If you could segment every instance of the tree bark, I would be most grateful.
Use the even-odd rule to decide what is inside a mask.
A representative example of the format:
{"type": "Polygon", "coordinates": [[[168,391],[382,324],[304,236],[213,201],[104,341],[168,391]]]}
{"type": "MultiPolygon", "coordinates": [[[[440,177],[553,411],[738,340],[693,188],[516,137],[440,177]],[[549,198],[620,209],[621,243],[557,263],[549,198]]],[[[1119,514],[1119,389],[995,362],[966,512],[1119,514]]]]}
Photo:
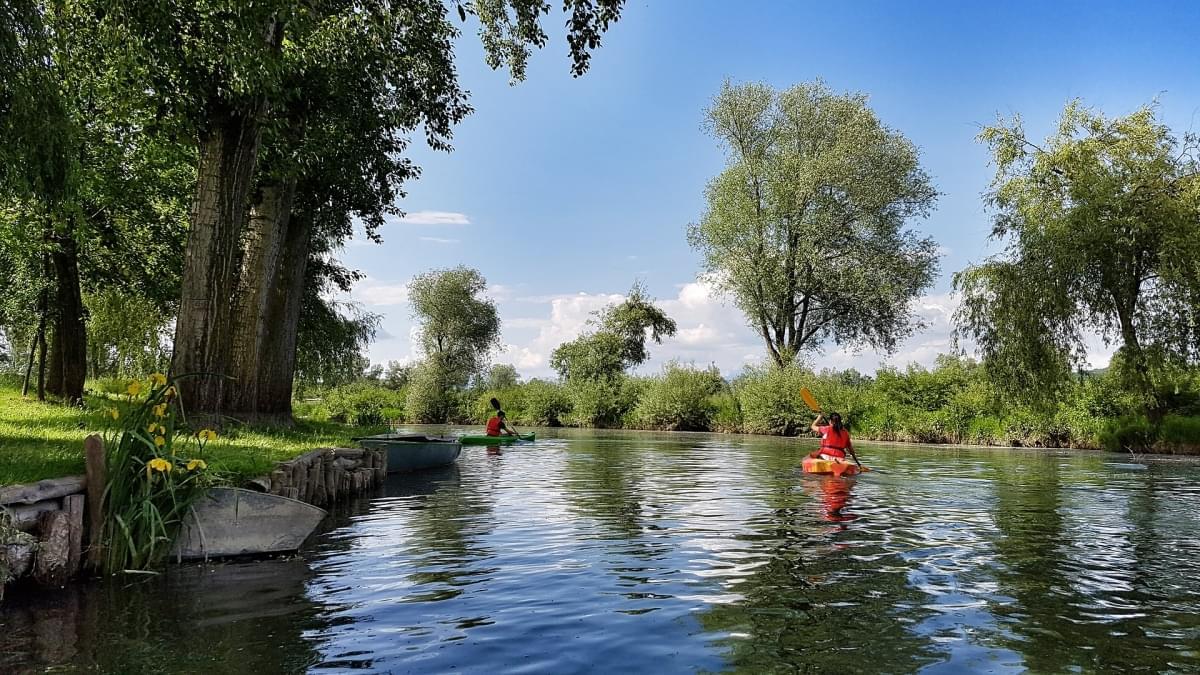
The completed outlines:
{"type": "Polygon", "coordinates": [[[288,221],[281,247],[279,273],[269,301],[263,340],[263,360],[260,365],[258,391],[257,410],[260,415],[268,415],[280,421],[291,421],[292,409],[291,405],[295,371],[298,330],[305,285],[313,220],[309,214],[295,213],[288,221]]]}
{"type": "Polygon", "coordinates": [[[77,245],[72,235],[53,235],[55,245],[51,256],[55,279],[53,329],[51,333],[49,379],[45,387],[49,393],[74,404],[82,402],[84,384],[87,373],[87,356],[86,327],[78,266],[77,245]]]}
{"type": "Polygon", "coordinates": [[[285,262],[282,257],[296,184],[295,179],[289,179],[280,184],[270,184],[261,188],[258,201],[252,206],[249,224],[243,240],[241,269],[233,318],[229,375],[225,400],[226,414],[243,419],[257,419],[260,411],[259,388],[267,358],[266,349],[273,303],[278,301],[276,287],[283,278],[285,262]]]}
{"type": "Polygon", "coordinates": [[[245,225],[247,202],[254,176],[261,132],[260,119],[263,106],[262,101],[246,109],[221,109],[210,114],[208,130],[201,136],[197,186],[190,214],[191,228],[186,246],[180,306],[177,320],[171,369],[174,376],[196,375],[179,380],[179,388],[185,409],[217,423],[221,414],[230,353],[234,295],[238,274],[238,240],[245,225]]]}

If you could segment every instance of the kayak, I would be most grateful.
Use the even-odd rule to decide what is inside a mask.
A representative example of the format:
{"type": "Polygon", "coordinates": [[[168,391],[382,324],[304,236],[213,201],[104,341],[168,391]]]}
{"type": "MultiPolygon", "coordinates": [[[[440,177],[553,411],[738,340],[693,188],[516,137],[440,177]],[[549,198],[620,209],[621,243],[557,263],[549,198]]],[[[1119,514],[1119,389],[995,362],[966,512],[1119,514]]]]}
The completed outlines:
{"type": "Polygon", "coordinates": [[[464,445],[491,445],[512,444],[518,442],[531,442],[535,440],[535,433],[529,433],[515,436],[504,435],[498,436],[476,435],[463,435],[458,438],[459,442],[464,445]]]}
{"type": "Polygon", "coordinates": [[[840,462],[814,458],[807,455],[802,462],[802,469],[804,473],[821,474],[831,474],[837,476],[852,476],[867,470],[866,466],[861,469],[856,464],[849,462],[840,462]]]}

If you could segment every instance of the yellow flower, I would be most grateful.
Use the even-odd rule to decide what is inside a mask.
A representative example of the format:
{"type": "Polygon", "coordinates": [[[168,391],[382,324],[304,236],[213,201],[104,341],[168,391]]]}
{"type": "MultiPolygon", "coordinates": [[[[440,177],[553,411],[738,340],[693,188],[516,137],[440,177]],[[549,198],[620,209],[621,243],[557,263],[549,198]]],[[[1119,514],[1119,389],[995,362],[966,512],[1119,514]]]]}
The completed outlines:
{"type": "Polygon", "coordinates": [[[127,390],[127,394],[131,396],[136,396],[140,393],[142,389],[142,384],[138,381],[133,381],[128,385],[127,390]]]}
{"type": "Polygon", "coordinates": [[[115,408],[109,408],[106,413],[114,420],[119,419],[120,415],[119,411],[115,408]]]}
{"type": "Polygon", "coordinates": [[[202,470],[207,468],[207,465],[205,461],[201,459],[193,459],[188,461],[186,467],[188,471],[193,471],[198,469],[202,470]]]}
{"type": "Polygon", "coordinates": [[[164,437],[160,435],[156,435],[154,439],[154,443],[156,447],[162,447],[166,441],[164,437]]]}
{"type": "Polygon", "coordinates": [[[157,429],[157,424],[153,423],[152,423],[148,425],[147,430],[148,433],[155,433],[156,427],[157,429]]]}
{"type": "Polygon", "coordinates": [[[170,386],[165,390],[164,396],[169,399],[175,396],[177,392],[175,386],[170,386]]]}
{"type": "Polygon", "coordinates": [[[150,377],[151,381],[155,387],[159,387],[166,384],[167,379],[165,375],[161,373],[153,373],[150,377]]]}
{"type": "Polygon", "coordinates": [[[213,430],[209,429],[203,429],[197,434],[200,439],[204,441],[208,441],[215,440],[218,436],[217,432],[213,430]]]}
{"type": "Polygon", "coordinates": [[[172,469],[172,464],[166,460],[161,458],[155,458],[147,462],[147,470],[150,471],[170,472],[172,469]]]}
{"type": "Polygon", "coordinates": [[[165,417],[168,404],[166,403],[162,403],[157,405],[153,406],[153,412],[156,417],[165,417]]]}

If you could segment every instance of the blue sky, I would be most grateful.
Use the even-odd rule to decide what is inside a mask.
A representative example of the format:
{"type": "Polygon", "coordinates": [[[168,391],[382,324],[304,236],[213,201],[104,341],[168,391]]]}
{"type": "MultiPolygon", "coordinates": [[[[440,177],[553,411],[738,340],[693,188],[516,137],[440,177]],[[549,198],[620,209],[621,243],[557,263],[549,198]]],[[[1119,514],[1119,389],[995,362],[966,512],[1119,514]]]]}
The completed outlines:
{"type": "MultiPolygon", "coordinates": [[[[724,167],[723,151],[701,131],[702,112],[724,79],[764,81],[779,88],[820,77],[835,89],[866,92],[879,118],[914,141],[941,195],[933,215],[910,226],[935,238],[944,249],[941,279],[916,308],[931,325],[893,355],[850,353],[831,346],[817,358],[819,364],[873,371],[880,363],[927,363],[949,347],[952,273],[996,250],[986,242],[990,224],[980,196],[993,176],[986,152],[974,139],[981,126],[1019,112],[1033,136],[1046,136],[1066,101],[1077,97],[1113,116],[1158,98],[1162,119],[1178,132],[1200,129],[1200,51],[1195,49],[1200,2],[979,3],[815,2],[644,0],[630,3],[581,78],[571,78],[559,18],[546,21],[552,44],[533,56],[526,81],[511,87],[506,73],[488,70],[470,24],[456,46],[458,69],[476,112],[457,127],[449,155],[415,146],[411,155],[424,169],[399,205],[410,215],[385,227],[382,247],[354,240],[342,252],[343,261],[368,275],[351,294],[354,300],[383,317],[383,331],[370,350],[372,361],[413,360],[412,323],[404,286],[415,273],[464,263],[482,271],[499,306],[507,348],[494,361],[514,363],[524,376],[547,376],[549,351],[580,332],[589,312],[616,299],[640,278],[680,324],[680,335],[654,350],[649,372],[671,358],[718,366],[729,375],[765,354],[740,314],[696,279],[700,258],[686,245],[685,228],[703,213],[703,186],[724,167]]],[[[1107,362],[1107,351],[1098,341],[1093,347],[1095,366],[1107,362]]]]}

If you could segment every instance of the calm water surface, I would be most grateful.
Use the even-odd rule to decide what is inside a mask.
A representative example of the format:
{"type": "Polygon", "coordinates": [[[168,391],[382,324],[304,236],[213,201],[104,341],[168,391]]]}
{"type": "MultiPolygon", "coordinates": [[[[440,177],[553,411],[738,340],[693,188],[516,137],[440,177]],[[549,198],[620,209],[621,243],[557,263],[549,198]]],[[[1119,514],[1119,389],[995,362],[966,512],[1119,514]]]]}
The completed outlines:
{"type": "Polygon", "coordinates": [[[853,480],[802,475],[795,466],[809,442],[696,434],[546,431],[535,445],[502,449],[466,448],[455,468],[391,478],[384,492],[339,512],[302,555],[284,560],[185,566],[158,578],[109,581],[31,597],[11,594],[0,611],[0,671],[207,672],[659,672],[1200,672],[1200,465],[1185,461],[1047,452],[865,446],[860,453],[877,471],[853,480]]]}

